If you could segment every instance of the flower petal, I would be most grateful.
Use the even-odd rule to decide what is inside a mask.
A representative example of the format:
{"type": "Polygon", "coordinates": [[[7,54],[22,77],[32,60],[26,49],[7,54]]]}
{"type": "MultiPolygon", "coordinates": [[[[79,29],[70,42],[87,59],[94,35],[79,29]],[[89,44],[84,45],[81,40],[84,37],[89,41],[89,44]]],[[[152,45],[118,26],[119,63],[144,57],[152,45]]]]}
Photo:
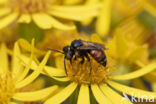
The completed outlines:
{"type": "MultiPolygon", "coordinates": [[[[49,66],[44,66],[44,71],[43,69],[42,74],[45,74],[52,77],[57,76],[66,76],[65,71],[64,70],[53,67],[49,66]]],[[[22,62],[23,62],[26,66],[29,61],[29,58],[23,55],[21,55],[20,58],[22,62]]],[[[35,70],[36,68],[37,70],[37,66],[38,66],[36,62],[33,60],[31,64],[31,69],[35,70]]]]}
{"type": "Polygon", "coordinates": [[[77,28],[72,24],[73,25],[68,25],[64,24],[57,20],[52,17],[51,16],[51,21],[53,25],[53,27],[58,29],[65,30],[73,30],[77,28]]]}
{"type": "Polygon", "coordinates": [[[54,79],[58,81],[65,82],[69,81],[69,78],[67,77],[62,78],[52,77],[54,79]]]}
{"type": "Polygon", "coordinates": [[[153,64],[150,64],[142,68],[130,73],[122,75],[114,76],[112,76],[112,79],[115,80],[128,80],[132,79],[137,78],[146,74],[156,69],[156,63],[151,63],[153,64]]]}
{"type": "Polygon", "coordinates": [[[102,92],[98,86],[99,85],[93,84],[95,85],[91,85],[91,88],[94,96],[99,104],[112,104],[112,102],[110,102],[110,101],[102,92]]]}
{"type": "Polygon", "coordinates": [[[17,80],[20,81],[24,79],[28,73],[30,69],[33,58],[34,48],[34,38],[32,41],[31,54],[30,58],[28,62],[28,66],[27,64],[24,70],[18,78],[17,80]]]}
{"type": "Polygon", "coordinates": [[[115,104],[134,104],[129,101],[125,99],[125,101],[122,96],[115,91],[111,89],[108,85],[104,84],[101,84],[100,87],[103,93],[115,104]]]}
{"type": "Polygon", "coordinates": [[[51,17],[49,15],[42,13],[36,13],[38,14],[33,14],[32,17],[34,21],[40,28],[44,29],[48,29],[52,28],[51,17]]]}
{"type": "Polygon", "coordinates": [[[9,25],[9,23],[10,25],[12,21],[13,22],[16,18],[17,20],[18,14],[19,13],[14,13],[10,14],[7,16],[2,18],[4,19],[0,19],[0,29],[1,29],[9,25]]]}
{"type": "Polygon", "coordinates": [[[68,13],[64,12],[56,11],[53,10],[49,12],[51,15],[62,18],[72,20],[80,21],[85,20],[92,17],[97,16],[98,12],[96,10],[94,13],[94,11],[86,13],[70,13],[66,12],[68,13]]]}
{"type": "Polygon", "coordinates": [[[18,44],[17,41],[14,45],[13,53],[12,66],[12,70],[13,76],[17,77],[19,73],[21,66],[22,65],[18,63],[20,63],[20,59],[17,57],[21,54],[20,49],[18,44]]]}
{"type": "Polygon", "coordinates": [[[79,94],[78,99],[78,100],[77,104],[90,104],[89,90],[88,85],[81,85],[79,94]]]}
{"type": "Polygon", "coordinates": [[[87,6],[53,6],[51,10],[50,12],[49,10],[49,13],[57,17],[66,18],[64,19],[69,19],[73,20],[80,21],[84,20],[89,19],[98,15],[98,9],[99,9],[101,5],[97,3],[96,4],[87,6]]]}
{"type": "Polygon", "coordinates": [[[79,12],[83,13],[87,13],[88,11],[91,12],[93,10],[95,10],[101,7],[101,4],[97,3],[96,5],[95,3],[93,7],[93,5],[85,6],[64,6],[60,5],[62,6],[58,6],[56,5],[51,7],[51,9],[57,11],[64,12],[68,13],[66,12],[70,13],[72,12],[75,13],[79,13],[79,12]]]}
{"type": "Polygon", "coordinates": [[[55,85],[55,86],[50,87],[42,89],[37,91],[29,92],[21,92],[14,94],[13,98],[20,101],[37,101],[42,100],[48,96],[58,88],[59,87],[55,85]]]}
{"type": "Polygon", "coordinates": [[[0,8],[0,17],[8,14],[12,11],[11,10],[10,8],[0,8]]]}
{"type": "Polygon", "coordinates": [[[18,22],[21,23],[30,23],[31,21],[31,16],[28,14],[22,14],[19,18],[18,22]]]}
{"type": "Polygon", "coordinates": [[[40,28],[44,29],[48,29],[52,28],[52,26],[59,29],[66,30],[71,30],[75,29],[75,26],[70,26],[63,24],[57,20],[50,16],[44,13],[40,13],[36,14],[32,14],[34,15],[32,17],[35,22],[40,28]]]}
{"type": "MultiPolygon", "coordinates": [[[[0,60],[0,68],[2,69],[1,71],[4,72],[2,74],[6,74],[9,70],[8,70],[8,56],[7,56],[7,50],[5,44],[2,44],[0,49],[0,58],[2,59],[0,60]]],[[[0,74],[1,74],[1,73],[0,74]]]]}
{"type": "MultiPolygon", "coordinates": [[[[99,0],[87,0],[85,3],[86,6],[91,6],[91,5],[94,5],[97,4],[99,2],[99,0]]],[[[82,22],[83,25],[85,25],[85,26],[91,23],[94,18],[90,18],[83,21],[82,22]]],[[[99,11],[98,11],[99,12],[99,11]]],[[[99,14],[99,13],[98,13],[99,14]]]]}
{"type": "Polygon", "coordinates": [[[53,76],[66,76],[64,69],[54,68],[56,67],[45,66],[44,70],[48,75],[52,77],[53,76]]]}
{"type": "Polygon", "coordinates": [[[113,0],[104,0],[102,1],[103,5],[99,14],[96,25],[97,29],[96,27],[97,32],[99,35],[104,36],[108,34],[110,28],[111,16],[112,1],[113,0]]]}
{"type": "Polygon", "coordinates": [[[35,68],[35,71],[23,80],[20,82],[16,84],[16,88],[20,88],[25,86],[35,80],[40,74],[44,67],[44,66],[46,63],[51,53],[51,51],[48,51],[47,53],[40,64],[37,68],[36,70],[35,68]]]}
{"type": "Polygon", "coordinates": [[[156,98],[156,92],[151,92],[138,89],[126,86],[113,81],[109,81],[107,82],[111,87],[115,88],[115,89],[127,94],[131,96],[136,96],[134,97],[141,98],[139,97],[143,96],[143,99],[151,99],[153,96],[153,99],[156,98]]]}
{"type": "MultiPolygon", "coordinates": [[[[18,42],[20,47],[26,51],[31,52],[32,45],[27,41],[23,39],[19,39],[18,42]]],[[[40,50],[36,48],[34,48],[34,53],[38,55],[45,55],[46,52],[40,50]]]]}
{"type": "Polygon", "coordinates": [[[63,102],[64,101],[73,93],[77,86],[77,83],[73,83],[75,82],[72,83],[58,93],[50,98],[46,101],[45,102],[44,104],[58,104],[63,102]]]}

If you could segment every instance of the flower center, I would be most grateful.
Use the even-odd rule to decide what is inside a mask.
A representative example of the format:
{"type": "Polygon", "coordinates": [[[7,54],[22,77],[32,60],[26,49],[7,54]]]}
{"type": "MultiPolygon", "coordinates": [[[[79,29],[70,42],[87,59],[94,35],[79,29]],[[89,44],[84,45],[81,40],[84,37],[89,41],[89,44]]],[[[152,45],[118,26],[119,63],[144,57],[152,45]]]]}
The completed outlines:
{"type": "Polygon", "coordinates": [[[10,101],[15,91],[15,88],[14,90],[15,86],[13,79],[11,75],[0,75],[0,104],[8,104],[10,101]]]}
{"type": "Polygon", "coordinates": [[[10,0],[9,6],[11,7],[13,11],[16,11],[20,13],[29,13],[30,14],[38,12],[45,12],[49,7],[50,9],[51,4],[53,4],[55,0],[10,0]]]}
{"type": "Polygon", "coordinates": [[[109,65],[108,65],[105,67],[101,65],[92,58],[91,59],[91,66],[90,64],[86,59],[85,62],[83,64],[79,64],[79,63],[81,60],[74,61],[74,59],[71,66],[69,62],[67,66],[67,68],[68,76],[72,82],[73,81],[74,81],[81,84],[98,84],[108,79],[108,77],[111,73],[113,71],[108,68],[109,65]]]}

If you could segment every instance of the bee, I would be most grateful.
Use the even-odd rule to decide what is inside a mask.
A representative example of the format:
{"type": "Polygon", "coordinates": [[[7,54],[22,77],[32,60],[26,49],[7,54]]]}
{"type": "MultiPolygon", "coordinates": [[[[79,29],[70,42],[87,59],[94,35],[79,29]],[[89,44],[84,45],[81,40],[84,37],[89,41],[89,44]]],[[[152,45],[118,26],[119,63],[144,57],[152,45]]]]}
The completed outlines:
{"type": "Polygon", "coordinates": [[[66,60],[66,59],[70,61],[71,65],[72,64],[72,60],[74,57],[74,60],[77,60],[77,58],[81,58],[82,59],[79,63],[79,64],[83,64],[85,61],[85,57],[90,64],[90,73],[92,68],[92,63],[90,59],[89,55],[94,59],[100,64],[104,66],[105,67],[106,67],[107,61],[106,55],[104,51],[104,50],[108,49],[102,44],[96,43],[88,41],[80,40],[81,39],[72,41],[70,46],[68,45],[64,47],[63,48],[62,50],[63,52],[56,50],[52,49],[48,49],[50,50],[64,54],[64,66],[66,74],[67,76],[66,60]]]}

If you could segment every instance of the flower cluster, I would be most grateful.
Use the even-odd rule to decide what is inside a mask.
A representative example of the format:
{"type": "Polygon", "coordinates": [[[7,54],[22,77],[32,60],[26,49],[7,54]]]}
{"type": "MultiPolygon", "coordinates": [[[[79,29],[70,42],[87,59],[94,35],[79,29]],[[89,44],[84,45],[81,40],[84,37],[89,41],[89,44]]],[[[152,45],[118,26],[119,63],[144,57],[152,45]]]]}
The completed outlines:
{"type": "Polygon", "coordinates": [[[90,0],[0,0],[0,70],[0,104],[98,104],[127,104],[156,103],[156,34],[155,30],[156,26],[156,2],[153,0],[90,0]],[[75,39],[82,44],[77,43],[75,47],[72,43],[75,39]]]}

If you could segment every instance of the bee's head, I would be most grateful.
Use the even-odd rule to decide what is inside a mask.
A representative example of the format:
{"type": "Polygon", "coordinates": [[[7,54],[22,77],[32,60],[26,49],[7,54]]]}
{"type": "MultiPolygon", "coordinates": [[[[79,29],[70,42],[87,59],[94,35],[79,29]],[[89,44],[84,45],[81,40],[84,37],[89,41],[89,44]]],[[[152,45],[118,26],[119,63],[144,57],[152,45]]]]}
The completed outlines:
{"type": "Polygon", "coordinates": [[[70,46],[65,46],[63,49],[63,51],[65,55],[66,59],[71,59],[73,56],[74,55],[74,51],[72,50],[70,46]]]}

